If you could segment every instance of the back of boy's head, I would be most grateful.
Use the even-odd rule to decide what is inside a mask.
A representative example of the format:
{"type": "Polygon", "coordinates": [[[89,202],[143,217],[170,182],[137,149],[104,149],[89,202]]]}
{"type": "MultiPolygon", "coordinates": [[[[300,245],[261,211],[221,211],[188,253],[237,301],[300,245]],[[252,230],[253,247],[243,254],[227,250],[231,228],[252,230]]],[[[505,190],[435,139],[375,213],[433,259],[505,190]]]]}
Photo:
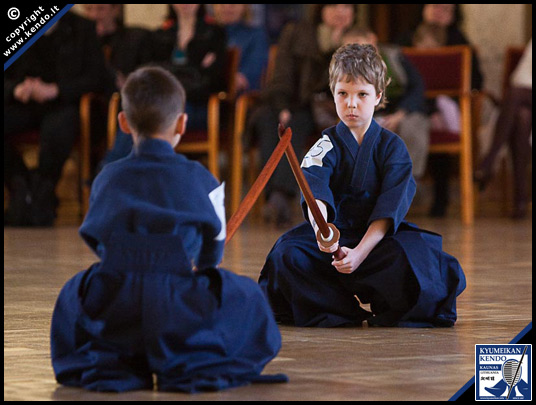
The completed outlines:
{"type": "Polygon", "coordinates": [[[155,134],[160,133],[170,128],[175,122],[180,114],[184,112],[186,98],[184,89],[180,82],[168,71],[159,67],[144,67],[136,70],[129,75],[121,91],[122,107],[130,126],[139,136],[150,137],[155,134]]]}
{"type": "Polygon", "coordinates": [[[377,94],[382,93],[382,98],[377,108],[384,107],[387,102],[385,95],[385,91],[390,81],[387,75],[387,68],[382,58],[375,47],[371,45],[348,44],[341,47],[333,54],[329,69],[329,80],[330,88],[333,94],[335,89],[336,83],[343,80],[347,82],[356,81],[360,78],[366,82],[374,86],[377,94]]]}

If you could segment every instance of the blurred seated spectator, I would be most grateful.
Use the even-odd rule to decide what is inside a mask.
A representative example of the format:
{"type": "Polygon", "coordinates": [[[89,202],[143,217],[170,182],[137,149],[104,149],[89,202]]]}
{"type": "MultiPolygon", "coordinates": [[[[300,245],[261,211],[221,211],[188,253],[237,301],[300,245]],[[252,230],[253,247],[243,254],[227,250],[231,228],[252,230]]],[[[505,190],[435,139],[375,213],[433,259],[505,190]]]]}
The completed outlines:
{"type": "Polygon", "coordinates": [[[429,128],[430,124],[426,112],[423,81],[418,71],[402,53],[399,46],[388,44],[379,44],[376,34],[371,30],[364,28],[352,28],[343,35],[343,43],[371,44],[376,47],[386,64],[388,76],[392,80],[386,90],[387,106],[382,110],[375,113],[374,117],[382,126],[398,134],[405,142],[413,163],[413,176],[418,180],[422,177],[426,169],[429,144],[429,128]]]}
{"type": "MultiPolygon", "coordinates": [[[[108,95],[121,89],[128,75],[140,66],[150,63],[153,59],[151,32],[145,29],[134,27],[125,27],[122,22],[122,4],[84,4],[83,8],[85,17],[95,22],[96,30],[107,64],[108,75],[107,90],[108,95]]],[[[106,164],[126,156],[130,153],[133,144],[131,136],[121,131],[118,127],[113,148],[107,152],[98,165],[97,172],[106,164]]],[[[100,125],[98,132],[106,133],[106,119],[101,118],[107,116],[107,111],[105,107],[98,116],[99,120],[94,120],[93,124],[100,125]]]]}
{"type": "MultiPolygon", "coordinates": [[[[329,65],[332,53],[342,44],[342,34],[356,22],[356,6],[349,4],[313,4],[311,19],[286,25],[281,34],[278,46],[278,50],[273,77],[261,94],[261,104],[252,114],[248,123],[248,132],[259,144],[261,155],[261,163],[264,165],[278,142],[278,123],[291,127],[293,132],[293,144],[299,159],[303,156],[307,138],[317,130],[321,131],[326,119],[321,123],[314,120],[330,113],[322,114],[313,113],[314,103],[321,110],[323,105],[333,110],[333,101],[329,87],[329,65]]],[[[283,227],[288,225],[291,219],[290,199],[296,196],[298,190],[288,162],[283,158],[266,187],[267,202],[264,208],[264,219],[283,227]]],[[[328,125],[336,125],[333,116],[328,125]]]]}
{"type": "MultiPolygon", "coordinates": [[[[471,45],[461,30],[462,15],[460,4],[424,4],[422,8],[421,20],[415,29],[403,35],[397,42],[403,46],[415,46],[419,36],[419,30],[428,28],[422,26],[432,26],[435,31],[436,41],[435,45],[439,46],[462,45],[471,45]]],[[[429,170],[434,182],[434,199],[429,214],[434,217],[442,217],[446,215],[449,202],[449,182],[452,170],[452,156],[445,154],[434,154],[429,157],[429,170]]],[[[473,47],[471,72],[472,88],[476,90],[481,90],[483,85],[483,77],[481,73],[479,60],[476,52],[473,47]]],[[[447,105],[445,112],[452,115],[452,105],[447,100],[442,104],[447,105]]],[[[438,111],[436,103],[428,106],[430,115],[438,111]]],[[[432,121],[437,124],[437,118],[442,116],[436,116],[432,121]]],[[[430,42],[424,43],[430,47],[430,42]]]]}
{"type": "Polygon", "coordinates": [[[93,23],[69,11],[60,19],[14,63],[4,72],[4,182],[10,192],[9,208],[4,216],[4,225],[17,226],[53,226],[58,202],[54,192],[61,175],[63,166],[71,151],[79,132],[79,100],[84,93],[102,91],[106,75],[104,58],[97,40],[93,23]],[[30,172],[16,148],[17,135],[30,130],[38,130],[40,146],[37,171],[30,172]]]}
{"type": "Polygon", "coordinates": [[[239,71],[237,74],[237,92],[242,92],[248,90],[259,90],[263,72],[266,67],[268,59],[268,41],[266,33],[264,29],[259,27],[253,27],[248,24],[248,16],[250,9],[250,4],[214,4],[213,9],[216,22],[225,28],[227,36],[227,47],[237,47],[241,52],[241,57],[239,71]]]}
{"type": "MultiPolygon", "coordinates": [[[[441,95],[435,98],[435,105],[431,107],[430,119],[432,131],[445,131],[453,133],[459,133],[461,129],[460,124],[460,111],[458,103],[448,96],[441,95]]],[[[441,47],[446,41],[446,32],[444,28],[440,26],[431,24],[421,23],[415,32],[413,39],[413,46],[424,49],[441,47]]]]}
{"type": "Polygon", "coordinates": [[[260,5],[260,10],[263,15],[263,20],[262,24],[266,27],[270,45],[275,44],[279,41],[281,32],[285,26],[291,22],[299,21],[305,18],[308,11],[315,4],[289,4],[273,3],[271,4],[265,4],[255,5],[258,12],[260,5]]]}
{"type": "Polygon", "coordinates": [[[509,85],[502,103],[500,112],[495,129],[491,147],[475,172],[475,179],[481,190],[485,188],[493,176],[494,164],[499,152],[504,144],[508,145],[512,155],[513,177],[513,197],[514,205],[512,215],[513,219],[521,219],[527,216],[528,198],[528,189],[527,169],[531,155],[530,137],[532,132],[532,37],[525,49],[522,58],[511,76],[509,85]]]}
{"type": "Polygon", "coordinates": [[[153,59],[151,43],[151,32],[145,29],[134,27],[124,27],[121,16],[122,10],[122,4],[84,4],[83,7],[85,17],[95,22],[97,35],[104,53],[113,83],[110,90],[115,91],[121,89],[127,75],[139,67],[152,61],[153,59]]]}
{"type": "Polygon", "coordinates": [[[224,77],[226,49],[227,45],[225,30],[218,26],[207,21],[206,16],[205,6],[201,4],[174,4],[170,6],[168,18],[161,29],[156,32],[153,45],[155,60],[163,67],[171,71],[180,81],[185,89],[187,97],[186,113],[188,114],[188,129],[207,129],[207,104],[210,94],[225,90],[225,81],[224,77]]]}
{"type": "MultiPolygon", "coordinates": [[[[461,4],[422,4],[421,19],[416,28],[402,35],[397,42],[402,46],[415,46],[415,40],[419,41],[419,31],[422,26],[432,26],[435,33],[435,41],[428,43],[428,48],[432,45],[440,46],[463,45],[471,45],[461,29],[462,19],[461,4]]],[[[472,64],[472,88],[479,90],[483,87],[483,78],[480,67],[480,62],[477,54],[473,47],[472,64]]],[[[426,31],[430,28],[424,28],[426,31]]]]}

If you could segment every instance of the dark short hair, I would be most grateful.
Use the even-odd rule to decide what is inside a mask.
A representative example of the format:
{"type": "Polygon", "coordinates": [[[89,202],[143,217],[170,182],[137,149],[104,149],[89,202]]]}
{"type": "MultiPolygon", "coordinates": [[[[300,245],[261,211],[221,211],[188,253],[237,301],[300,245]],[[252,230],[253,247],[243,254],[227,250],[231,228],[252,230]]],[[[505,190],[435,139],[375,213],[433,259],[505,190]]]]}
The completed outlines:
{"type": "Polygon", "coordinates": [[[130,126],[141,136],[150,137],[169,128],[177,118],[179,114],[184,112],[186,98],[184,89],[180,82],[168,71],[162,68],[150,66],[137,69],[129,75],[121,91],[122,107],[130,126]]]}

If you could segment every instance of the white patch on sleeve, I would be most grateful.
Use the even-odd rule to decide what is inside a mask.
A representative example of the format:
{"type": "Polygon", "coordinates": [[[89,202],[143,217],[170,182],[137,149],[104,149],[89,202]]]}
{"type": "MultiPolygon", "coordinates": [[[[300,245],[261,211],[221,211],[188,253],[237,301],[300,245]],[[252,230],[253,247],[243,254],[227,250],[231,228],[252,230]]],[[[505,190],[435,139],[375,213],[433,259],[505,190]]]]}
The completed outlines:
{"type": "Polygon", "coordinates": [[[224,201],[225,195],[225,183],[223,183],[208,194],[209,198],[219,219],[221,223],[221,229],[219,234],[215,238],[216,241],[220,241],[225,240],[226,236],[226,222],[224,201]]]}
{"type": "Polygon", "coordinates": [[[323,160],[326,155],[333,147],[332,143],[328,136],[324,134],[322,138],[317,141],[304,158],[301,165],[302,168],[307,168],[313,166],[323,166],[323,160]]]}

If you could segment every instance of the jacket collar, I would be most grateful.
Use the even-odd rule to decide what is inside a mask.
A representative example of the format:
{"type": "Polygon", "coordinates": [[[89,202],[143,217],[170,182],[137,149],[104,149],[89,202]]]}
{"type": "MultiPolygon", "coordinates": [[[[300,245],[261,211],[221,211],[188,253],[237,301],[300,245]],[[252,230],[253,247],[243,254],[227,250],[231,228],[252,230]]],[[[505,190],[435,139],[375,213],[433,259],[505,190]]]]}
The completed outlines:
{"type": "Polygon", "coordinates": [[[150,155],[153,156],[171,156],[176,154],[171,144],[165,141],[158,139],[149,138],[142,140],[139,144],[134,146],[132,150],[132,154],[136,156],[150,155]]]}
{"type": "Polygon", "coordinates": [[[363,189],[368,170],[370,167],[374,148],[379,138],[382,128],[373,118],[371,123],[364,136],[362,143],[359,148],[352,178],[352,184],[359,189],[363,189]]]}

